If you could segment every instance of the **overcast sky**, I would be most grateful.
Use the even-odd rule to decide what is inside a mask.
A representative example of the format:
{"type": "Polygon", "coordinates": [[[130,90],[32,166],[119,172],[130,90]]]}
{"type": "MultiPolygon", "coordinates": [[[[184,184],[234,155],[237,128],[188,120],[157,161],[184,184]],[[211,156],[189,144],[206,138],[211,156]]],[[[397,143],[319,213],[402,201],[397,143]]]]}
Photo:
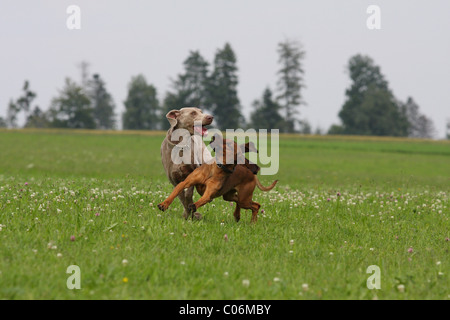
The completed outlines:
{"type": "Polygon", "coordinates": [[[198,50],[211,63],[217,49],[229,42],[237,54],[239,73],[239,95],[246,117],[250,113],[252,100],[260,98],[267,85],[275,89],[277,68],[277,44],[286,39],[298,40],[303,44],[307,55],[304,61],[306,89],[302,93],[307,104],[301,108],[301,117],[309,120],[314,130],[317,126],[326,131],[332,123],[339,123],[338,113],[345,100],[345,89],[351,84],[345,67],[350,57],[358,53],[370,55],[381,68],[395,96],[404,101],[411,95],[426,115],[432,118],[438,131],[438,138],[444,137],[446,119],[450,118],[450,0],[421,1],[403,0],[382,1],[378,0],[303,0],[167,0],[163,1],[113,0],[14,0],[0,0],[0,116],[6,116],[8,100],[19,97],[25,79],[30,81],[31,89],[38,94],[36,104],[46,111],[51,100],[63,86],[66,76],[80,81],[80,72],[76,65],[83,60],[89,62],[91,73],[99,73],[106,82],[116,104],[116,112],[122,114],[127,91],[127,86],[132,76],[142,73],[157,89],[160,101],[170,87],[170,80],[182,71],[182,63],[191,50],[198,50]],[[69,5],[78,5],[81,10],[81,30],[69,30],[65,24],[69,15],[65,12],[69,5]],[[369,30],[366,25],[368,5],[379,5],[381,12],[381,30],[369,30]]]}

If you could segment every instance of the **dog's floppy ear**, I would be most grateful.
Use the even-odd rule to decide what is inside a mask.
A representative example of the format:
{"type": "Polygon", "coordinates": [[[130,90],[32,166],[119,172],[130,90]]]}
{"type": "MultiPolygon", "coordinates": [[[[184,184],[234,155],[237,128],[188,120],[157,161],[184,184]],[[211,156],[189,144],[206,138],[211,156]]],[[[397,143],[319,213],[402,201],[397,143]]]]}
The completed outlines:
{"type": "Polygon", "coordinates": [[[223,138],[217,133],[215,133],[212,137],[210,143],[210,144],[217,140],[218,140],[218,144],[220,141],[221,143],[223,138]]]}
{"type": "Polygon", "coordinates": [[[260,168],[258,165],[249,161],[245,165],[252,173],[256,175],[259,172],[260,168]]]}
{"type": "Polygon", "coordinates": [[[240,148],[243,153],[252,152],[258,153],[258,151],[256,147],[253,142],[247,142],[249,143],[242,144],[241,143],[240,148]]]}
{"type": "Polygon", "coordinates": [[[171,128],[176,126],[178,121],[177,119],[180,114],[180,111],[178,110],[171,110],[166,114],[166,118],[167,118],[170,124],[171,128]]]}
{"type": "Polygon", "coordinates": [[[216,151],[216,148],[221,148],[222,146],[222,138],[219,134],[215,133],[212,137],[210,143],[211,144],[209,144],[213,151],[216,151]]]}

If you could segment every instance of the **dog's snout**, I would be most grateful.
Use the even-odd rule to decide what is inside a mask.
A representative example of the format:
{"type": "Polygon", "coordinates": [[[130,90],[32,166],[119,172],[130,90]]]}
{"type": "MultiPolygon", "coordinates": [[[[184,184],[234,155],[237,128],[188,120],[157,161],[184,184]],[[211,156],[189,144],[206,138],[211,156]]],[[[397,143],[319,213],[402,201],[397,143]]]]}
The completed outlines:
{"type": "Polygon", "coordinates": [[[214,118],[212,115],[206,115],[205,119],[210,122],[212,122],[214,118]]]}

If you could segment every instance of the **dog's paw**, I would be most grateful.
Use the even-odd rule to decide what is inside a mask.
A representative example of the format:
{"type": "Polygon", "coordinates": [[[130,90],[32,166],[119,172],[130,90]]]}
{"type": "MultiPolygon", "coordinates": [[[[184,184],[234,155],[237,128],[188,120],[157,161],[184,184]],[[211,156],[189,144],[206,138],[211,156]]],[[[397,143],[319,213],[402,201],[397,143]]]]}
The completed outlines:
{"type": "Polygon", "coordinates": [[[194,213],[195,212],[197,208],[196,208],[195,204],[189,204],[188,208],[191,213],[194,213]]]}
{"type": "Polygon", "coordinates": [[[168,208],[168,206],[163,203],[161,203],[157,205],[160,210],[163,211],[167,210],[168,208]]]}
{"type": "Polygon", "coordinates": [[[202,219],[202,215],[198,212],[193,213],[193,217],[192,215],[193,220],[200,220],[202,219]]]}

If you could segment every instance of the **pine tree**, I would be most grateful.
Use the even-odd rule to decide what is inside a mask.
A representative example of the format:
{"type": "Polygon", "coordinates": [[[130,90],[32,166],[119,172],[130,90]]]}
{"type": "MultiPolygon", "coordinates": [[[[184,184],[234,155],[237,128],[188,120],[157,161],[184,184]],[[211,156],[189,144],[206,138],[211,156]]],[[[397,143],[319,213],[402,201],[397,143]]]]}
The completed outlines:
{"type": "Polygon", "coordinates": [[[450,119],[448,119],[446,125],[446,138],[449,139],[450,139],[450,119]]]}
{"type": "Polygon", "coordinates": [[[223,49],[218,50],[215,56],[214,63],[214,69],[210,78],[208,87],[209,95],[209,99],[208,103],[215,117],[215,123],[221,130],[230,129],[243,128],[245,120],[241,113],[241,107],[237,92],[238,78],[236,61],[236,56],[230,45],[226,43],[223,49]]]}
{"type": "Polygon", "coordinates": [[[27,128],[46,128],[50,126],[50,123],[47,116],[47,113],[42,111],[40,108],[36,106],[33,110],[28,116],[24,127],[27,128]]]}
{"type": "Polygon", "coordinates": [[[305,102],[302,99],[301,90],[305,87],[304,82],[304,71],[302,61],[306,55],[301,43],[287,40],[285,42],[279,43],[278,48],[279,59],[278,61],[282,68],[278,72],[277,90],[279,93],[277,99],[283,109],[284,123],[280,131],[283,132],[295,132],[295,123],[299,121],[295,118],[299,114],[298,107],[305,102]]]}
{"type": "Polygon", "coordinates": [[[165,129],[169,127],[165,114],[173,109],[179,109],[185,107],[197,107],[203,109],[208,109],[207,102],[207,90],[206,90],[208,79],[208,63],[201,55],[198,51],[191,51],[188,57],[183,63],[184,69],[184,73],[178,75],[176,80],[172,80],[172,91],[167,93],[163,105],[163,110],[161,120],[162,127],[165,129]]]}
{"type": "Polygon", "coordinates": [[[261,98],[263,99],[254,101],[253,105],[254,109],[250,116],[251,126],[252,128],[257,130],[262,129],[272,130],[273,129],[279,129],[282,124],[283,120],[279,113],[279,111],[281,108],[279,104],[272,98],[272,92],[270,88],[266,88],[261,98]]]}
{"type": "Polygon", "coordinates": [[[51,127],[68,128],[74,128],[95,129],[96,125],[93,115],[93,111],[89,97],[85,93],[83,87],[77,84],[67,77],[65,81],[65,87],[60,92],[59,96],[54,98],[52,101],[51,106],[48,112],[51,127]]]}
{"type": "Polygon", "coordinates": [[[147,82],[143,75],[139,75],[132,78],[128,86],[128,94],[124,103],[125,109],[122,120],[124,129],[139,130],[154,130],[159,129],[160,119],[160,106],[157,97],[157,92],[155,87],[147,82]]]}
{"type": "Polygon", "coordinates": [[[408,129],[408,136],[415,138],[432,138],[435,133],[435,128],[432,120],[427,117],[423,114],[420,113],[419,106],[412,97],[409,97],[403,107],[409,124],[408,129]]]}
{"type": "Polygon", "coordinates": [[[357,54],[349,59],[348,70],[352,83],[350,87],[346,91],[347,98],[339,114],[343,124],[342,129],[342,134],[380,135],[387,136],[406,136],[409,124],[405,114],[401,107],[400,103],[395,98],[388,86],[388,83],[385,78],[380,69],[370,57],[357,54]]]}
{"type": "Polygon", "coordinates": [[[101,129],[114,129],[115,125],[115,117],[114,110],[115,106],[112,97],[108,92],[105,87],[105,83],[98,74],[94,74],[92,78],[86,82],[86,86],[87,86],[86,90],[89,97],[91,101],[93,112],[94,119],[96,123],[96,128],[101,129]]]}
{"type": "Polygon", "coordinates": [[[22,112],[24,113],[26,118],[30,114],[31,106],[33,101],[36,97],[36,93],[30,90],[29,83],[26,79],[24,83],[22,90],[24,94],[14,101],[10,100],[8,107],[7,114],[7,121],[10,127],[17,127],[17,118],[19,113],[22,112]]]}

